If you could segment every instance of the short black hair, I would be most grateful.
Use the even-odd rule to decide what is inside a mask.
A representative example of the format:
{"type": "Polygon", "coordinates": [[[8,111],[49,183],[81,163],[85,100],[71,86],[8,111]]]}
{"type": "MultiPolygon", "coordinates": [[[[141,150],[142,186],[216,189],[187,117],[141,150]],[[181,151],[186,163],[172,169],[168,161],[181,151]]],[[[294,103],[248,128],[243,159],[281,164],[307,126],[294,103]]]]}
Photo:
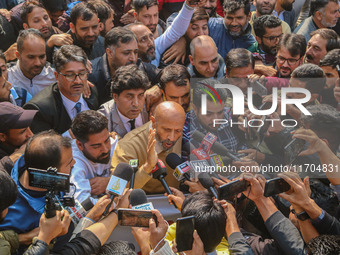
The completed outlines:
{"type": "Polygon", "coordinates": [[[297,67],[292,73],[291,76],[293,78],[301,80],[301,81],[306,83],[306,89],[310,91],[313,95],[313,93],[320,94],[321,92],[324,88],[326,84],[326,78],[323,70],[318,65],[312,64],[307,63],[297,67]]]}
{"type": "Polygon", "coordinates": [[[310,15],[314,15],[317,11],[319,11],[325,7],[329,2],[334,2],[338,4],[338,0],[311,0],[310,5],[310,15]]]}
{"type": "Polygon", "coordinates": [[[282,47],[286,48],[293,57],[300,56],[300,58],[304,56],[305,54],[307,45],[306,40],[304,36],[300,34],[284,34],[277,46],[277,50],[279,51],[281,47],[282,47]]]}
{"type": "Polygon", "coordinates": [[[71,22],[75,25],[76,25],[77,19],[80,18],[85,21],[88,21],[92,19],[93,15],[94,15],[98,16],[97,12],[93,5],[89,3],[85,2],[81,2],[77,4],[72,8],[70,15],[71,22]]]}
{"type": "Polygon", "coordinates": [[[137,38],[135,34],[132,31],[125,27],[115,27],[112,29],[106,34],[105,39],[105,48],[107,48],[113,46],[114,48],[118,47],[119,48],[121,43],[125,44],[131,42],[132,40],[136,40],[137,43],[137,38]]]}
{"type": "Polygon", "coordinates": [[[39,1],[35,0],[29,0],[25,2],[24,3],[21,8],[21,12],[20,14],[22,22],[27,24],[28,22],[28,14],[30,14],[35,8],[39,7],[45,9],[45,8],[39,1]]]}
{"type": "MultiPolygon", "coordinates": [[[[217,84],[221,84],[221,81],[216,80],[212,79],[204,79],[194,84],[193,95],[193,103],[196,107],[200,109],[201,107],[201,96],[207,93],[203,90],[205,90],[209,91],[214,97],[216,101],[217,99],[214,94],[216,94],[207,86],[214,88],[216,92],[219,96],[222,102],[222,103],[226,102],[228,95],[227,91],[225,89],[219,88],[215,88],[216,83],[217,84]]],[[[214,100],[209,96],[207,98],[210,102],[214,100]]]]}
{"type": "Polygon", "coordinates": [[[340,48],[340,42],[338,34],[334,31],[334,30],[326,28],[320,28],[322,29],[318,29],[310,33],[310,37],[312,37],[315,35],[320,35],[323,39],[327,41],[326,46],[326,50],[327,52],[332,50],[340,48]]]}
{"type": "Polygon", "coordinates": [[[312,114],[310,115],[302,115],[301,120],[305,127],[306,125],[317,134],[319,138],[323,139],[327,139],[331,150],[332,150],[335,154],[340,143],[340,113],[333,107],[329,105],[325,104],[318,104],[320,105],[307,106],[307,110],[312,114]]]}
{"type": "Polygon", "coordinates": [[[132,7],[134,8],[135,12],[139,13],[145,6],[148,10],[151,7],[156,5],[157,6],[159,5],[157,0],[133,0],[131,4],[132,7]]]}
{"type": "Polygon", "coordinates": [[[66,0],[40,0],[41,2],[44,6],[46,10],[52,13],[59,11],[65,11],[69,8],[67,8],[66,0]]]}
{"type": "Polygon", "coordinates": [[[282,22],[279,18],[272,15],[263,15],[261,16],[256,18],[253,23],[253,27],[254,29],[255,35],[261,38],[264,36],[266,27],[267,28],[275,28],[279,26],[281,26],[282,22]]]}
{"type": "Polygon", "coordinates": [[[225,58],[226,70],[227,74],[229,74],[233,68],[246,67],[247,68],[250,64],[254,70],[255,66],[255,61],[253,56],[251,52],[246,49],[242,48],[237,48],[229,51],[225,58]]]}
{"type": "Polygon", "coordinates": [[[186,67],[182,65],[176,64],[171,64],[163,69],[160,76],[159,84],[161,89],[165,91],[166,83],[170,82],[171,80],[177,86],[186,86],[187,84],[185,80],[186,79],[190,80],[191,77],[186,67]]]}
{"type": "Polygon", "coordinates": [[[232,0],[230,1],[225,1],[223,6],[225,14],[226,13],[233,13],[243,8],[244,10],[245,15],[248,15],[250,11],[250,1],[248,0],[232,0]]]}
{"type": "Polygon", "coordinates": [[[103,0],[91,0],[87,2],[90,4],[96,9],[99,20],[99,21],[104,23],[110,16],[110,14],[114,12],[113,10],[107,2],[103,0]]]}
{"type": "Polygon", "coordinates": [[[212,199],[212,196],[208,193],[200,191],[194,193],[186,198],[183,203],[181,213],[183,217],[191,216],[195,215],[195,228],[203,243],[205,252],[212,252],[221,241],[225,234],[226,220],[226,216],[224,210],[220,204],[212,199]]]}
{"type": "Polygon", "coordinates": [[[119,67],[116,72],[113,80],[111,84],[111,92],[119,95],[119,94],[125,90],[137,89],[141,89],[145,90],[149,88],[150,83],[148,78],[144,71],[140,70],[136,65],[132,64],[131,65],[123,66],[119,67]]]}
{"type": "Polygon", "coordinates": [[[28,28],[30,29],[22,30],[20,31],[17,40],[17,49],[20,54],[22,52],[24,48],[23,46],[25,39],[32,36],[34,37],[41,38],[45,43],[45,40],[42,34],[39,30],[32,28],[28,28]]]}
{"type": "Polygon", "coordinates": [[[334,49],[330,51],[329,51],[320,62],[320,66],[331,66],[332,68],[336,68],[336,69],[340,68],[340,49],[334,49]]]}
{"type": "MultiPolygon", "coordinates": [[[[17,184],[15,182],[8,173],[2,170],[0,170],[0,217],[1,217],[2,212],[7,208],[13,204],[16,200],[18,192],[17,188],[17,184]]],[[[0,222],[1,222],[1,218],[0,218],[0,222]]]]}
{"type": "Polygon", "coordinates": [[[53,130],[47,130],[34,135],[29,141],[26,147],[24,155],[25,163],[26,168],[35,168],[39,169],[46,170],[50,167],[54,167],[59,168],[61,163],[62,148],[71,148],[70,138],[64,137],[57,133],[53,130]]]}
{"type": "Polygon", "coordinates": [[[81,112],[80,113],[76,115],[72,122],[71,129],[76,139],[80,141],[81,143],[85,143],[89,141],[88,140],[89,135],[93,134],[97,134],[101,132],[105,129],[108,129],[108,121],[107,117],[96,111],[92,110],[89,110],[81,112]]]}
{"type": "Polygon", "coordinates": [[[307,245],[309,255],[321,255],[319,254],[326,255],[337,255],[339,254],[340,246],[340,236],[338,235],[320,235],[310,240],[307,245]]]}

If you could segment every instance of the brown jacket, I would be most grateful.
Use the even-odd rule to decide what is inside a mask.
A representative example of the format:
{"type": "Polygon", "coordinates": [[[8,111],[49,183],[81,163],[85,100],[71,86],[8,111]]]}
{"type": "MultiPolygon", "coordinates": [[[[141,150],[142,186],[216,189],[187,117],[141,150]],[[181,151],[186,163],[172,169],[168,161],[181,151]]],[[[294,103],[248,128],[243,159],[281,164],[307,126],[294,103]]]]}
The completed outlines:
{"type": "MultiPolygon", "coordinates": [[[[142,188],[145,192],[150,194],[161,193],[165,192],[164,188],[158,180],[153,178],[142,170],[141,167],[146,161],[147,157],[147,145],[148,141],[149,129],[151,125],[151,121],[138,128],[133,130],[125,135],[124,138],[119,141],[113,155],[112,162],[112,171],[114,172],[115,167],[121,162],[128,162],[132,159],[139,159],[139,169],[136,174],[134,188],[142,188]]],[[[182,138],[180,137],[174,146],[168,151],[163,151],[158,153],[158,158],[164,162],[167,168],[167,175],[165,179],[168,185],[177,188],[179,187],[179,183],[173,175],[173,170],[166,164],[165,159],[168,154],[172,152],[176,153],[180,156],[181,152],[181,148],[182,138]]]]}

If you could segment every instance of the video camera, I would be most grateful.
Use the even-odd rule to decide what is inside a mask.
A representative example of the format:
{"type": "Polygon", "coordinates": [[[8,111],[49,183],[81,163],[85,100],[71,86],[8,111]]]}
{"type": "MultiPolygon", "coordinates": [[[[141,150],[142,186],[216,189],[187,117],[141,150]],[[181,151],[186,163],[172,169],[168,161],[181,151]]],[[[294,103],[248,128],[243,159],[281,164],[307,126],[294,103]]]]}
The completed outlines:
{"type": "Polygon", "coordinates": [[[41,188],[49,190],[45,197],[46,203],[45,208],[45,212],[46,218],[53,218],[56,214],[56,210],[60,211],[66,206],[75,206],[75,202],[73,197],[69,196],[65,196],[60,193],[68,193],[70,185],[70,174],[57,173],[57,168],[50,167],[46,170],[32,168],[28,168],[29,178],[29,185],[33,187],[41,188]]]}

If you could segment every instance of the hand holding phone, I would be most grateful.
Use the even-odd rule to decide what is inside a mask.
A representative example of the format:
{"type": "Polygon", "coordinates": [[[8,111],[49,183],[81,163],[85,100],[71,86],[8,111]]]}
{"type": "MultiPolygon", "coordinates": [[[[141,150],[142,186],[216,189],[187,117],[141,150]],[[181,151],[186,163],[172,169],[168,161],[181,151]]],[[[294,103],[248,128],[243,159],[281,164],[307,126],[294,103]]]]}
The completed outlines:
{"type": "Polygon", "coordinates": [[[290,186],[283,178],[279,177],[269,180],[267,180],[265,184],[264,195],[266,197],[268,197],[285,192],[289,190],[290,190],[291,187],[290,186]]]}
{"type": "Polygon", "coordinates": [[[180,252],[185,251],[192,250],[193,242],[193,237],[195,220],[194,216],[187,216],[189,217],[178,218],[176,222],[176,237],[177,251],[180,252]]]}
{"type": "Polygon", "coordinates": [[[122,226],[141,227],[149,228],[149,221],[152,217],[156,224],[157,227],[157,218],[155,214],[153,214],[151,210],[142,210],[122,209],[118,209],[118,224],[122,226]]]}
{"type": "Polygon", "coordinates": [[[231,182],[230,182],[223,185],[219,186],[218,190],[218,194],[219,200],[229,200],[236,195],[246,190],[249,185],[249,182],[246,180],[236,180],[231,182]]]}
{"type": "Polygon", "coordinates": [[[305,146],[306,141],[301,139],[295,138],[292,141],[287,144],[284,148],[284,161],[286,165],[290,165],[295,161],[298,156],[303,150],[305,146]]]}

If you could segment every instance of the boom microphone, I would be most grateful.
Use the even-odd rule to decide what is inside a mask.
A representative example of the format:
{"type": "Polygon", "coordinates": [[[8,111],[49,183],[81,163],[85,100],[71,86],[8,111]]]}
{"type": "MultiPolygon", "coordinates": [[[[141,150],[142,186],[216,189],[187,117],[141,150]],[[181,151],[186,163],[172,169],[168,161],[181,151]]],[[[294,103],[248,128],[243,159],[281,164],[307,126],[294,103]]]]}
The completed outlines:
{"type": "Polygon", "coordinates": [[[130,183],[129,188],[132,189],[134,188],[135,174],[138,170],[138,159],[133,159],[129,161],[129,165],[132,167],[133,171],[130,183]]]}

